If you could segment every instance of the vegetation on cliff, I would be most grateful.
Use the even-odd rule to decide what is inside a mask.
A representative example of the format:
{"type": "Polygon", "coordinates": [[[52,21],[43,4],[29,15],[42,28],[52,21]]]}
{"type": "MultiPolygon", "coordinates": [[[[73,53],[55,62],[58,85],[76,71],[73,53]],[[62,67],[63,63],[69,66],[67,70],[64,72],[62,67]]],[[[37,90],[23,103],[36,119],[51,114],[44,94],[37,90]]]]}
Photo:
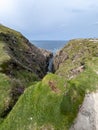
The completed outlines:
{"type": "Polygon", "coordinates": [[[27,39],[18,32],[17,32],[2,25],[0,25],[0,120],[4,119],[9,112],[12,108],[18,99],[18,97],[22,94],[24,90],[34,82],[40,80],[46,73],[48,67],[47,66],[47,62],[48,62],[47,58],[49,59],[48,51],[47,53],[47,57],[45,57],[41,51],[41,50],[36,47],[30,43],[27,39]]]}
{"type": "Polygon", "coordinates": [[[21,34],[17,32],[1,26],[0,31],[0,90],[0,130],[46,130],[68,130],[72,124],[80,108],[86,93],[90,93],[93,91],[95,92],[98,88],[98,39],[82,39],[72,40],[62,49],[55,55],[54,60],[54,74],[49,73],[45,77],[46,71],[46,59],[42,52],[38,50],[35,46],[31,45],[28,40],[24,38],[21,34]],[[13,103],[15,105],[12,110],[13,103]],[[8,110],[10,112],[7,116],[8,110]],[[43,77],[39,82],[38,80],[43,77]]]}
{"type": "Polygon", "coordinates": [[[3,130],[29,130],[35,129],[36,130],[45,130],[43,129],[52,130],[67,130],[69,129],[79,110],[84,98],[85,94],[90,92],[95,91],[98,85],[98,75],[90,69],[89,68],[86,70],[77,77],[68,81],[65,82],[64,78],[58,76],[54,74],[49,74],[44,77],[44,79],[36,84],[29,87],[20,98],[15,106],[3,123],[1,125],[0,129],[3,130]]]}
{"type": "MultiPolygon", "coordinates": [[[[59,75],[65,77],[66,79],[70,79],[76,76],[81,72],[86,69],[86,66],[90,66],[89,62],[92,61],[91,64],[93,64],[93,62],[97,61],[98,55],[98,39],[77,39],[73,40],[70,40],[68,44],[62,49],[58,52],[54,58],[54,72],[59,75]]],[[[92,65],[91,67],[93,69],[94,69],[92,65]]],[[[94,63],[97,64],[97,63],[98,62],[94,63]]]]}

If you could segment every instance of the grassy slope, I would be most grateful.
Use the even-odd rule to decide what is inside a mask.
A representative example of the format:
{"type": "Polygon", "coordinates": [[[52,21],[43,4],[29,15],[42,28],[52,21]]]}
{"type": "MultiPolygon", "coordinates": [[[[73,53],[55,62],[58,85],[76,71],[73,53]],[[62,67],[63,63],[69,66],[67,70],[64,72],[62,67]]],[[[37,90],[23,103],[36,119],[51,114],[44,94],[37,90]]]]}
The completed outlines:
{"type": "MultiPolygon", "coordinates": [[[[2,120],[2,118],[1,117],[5,109],[5,108],[9,107],[7,106],[10,99],[9,95],[9,91],[11,88],[11,82],[9,77],[3,73],[0,72],[0,123],[2,120]]],[[[5,53],[4,48],[5,44],[2,42],[0,42],[0,65],[1,66],[4,61],[6,61],[10,60],[10,56],[8,56],[6,52],[5,53]]],[[[0,69],[0,71],[2,71],[2,67],[0,67],[0,69]]]]}
{"type": "Polygon", "coordinates": [[[11,83],[10,79],[4,74],[0,73],[0,118],[0,122],[4,119],[2,118],[1,117],[3,116],[3,112],[6,111],[4,110],[8,108],[10,100],[9,91],[11,87],[10,85],[11,83]]]}
{"type": "Polygon", "coordinates": [[[66,79],[70,79],[73,76],[78,75],[73,71],[75,70],[79,67],[83,65],[85,68],[90,60],[92,61],[94,58],[98,57],[98,40],[90,39],[75,39],[77,40],[72,40],[66,45],[65,46],[59,53],[59,55],[56,55],[54,62],[54,66],[56,73],[57,74],[66,78],[66,79]],[[65,56],[65,61],[64,59],[65,56]]]}
{"type": "MultiPolygon", "coordinates": [[[[88,93],[97,89],[98,83],[98,76],[96,72],[98,72],[98,59],[97,55],[98,49],[97,43],[94,44],[92,41],[87,42],[87,40],[82,41],[83,46],[81,47],[80,48],[81,42],[78,40],[74,41],[71,41],[69,45],[67,45],[67,50],[65,47],[63,51],[68,53],[68,54],[70,58],[67,60],[62,62],[62,63],[59,67],[59,69],[55,72],[60,76],[58,76],[54,74],[50,74],[46,75],[42,81],[37,83],[26,89],[24,93],[19,99],[15,106],[1,125],[0,130],[35,130],[43,130],[45,129],[50,130],[54,129],[55,130],[68,130],[73,121],[76,116],[80,106],[86,93],[88,93]],[[80,73],[72,79],[68,81],[68,76],[71,69],[75,69],[81,65],[81,61],[85,66],[85,70],[81,73],[80,73]]],[[[6,80],[7,87],[9,88],[9,83],[10,81],[8,77],[4,75],[8,80],[6,80]]],[[[19,77],[21,77],[20,74],[19,77]]]]}
{"type": "Polygon", "coordinates": [[[40,129],[46,129],[44,128],[50,129],[54,128],[54,127],[59,129],[60,127],[62,128],[64,127],[63,123],[64,117],[60,112],[60,108],[59,107],[61,103],[64,90],[65,90],[64,85],[64,80],[59,78],[60,77],[50,74],[43,79],[43,81],[36,84],[34,88],[34,86],[32,86],[26,90],[24,94],[21,97],[12,111],[5,122],[2,128],[1,129],[23,130],[40,129]],[[56,93],[52,88],[49,85],[50,82],[52,82],[53,86],[55,86],[56,93]],[[9,121],[10,119],[10,123],[9,121]]]}
{"type": "MultiPolygon", "coordinates": [[[[27,42],[30,42],[18,32],[15,31],[4,26],[0,25],[0,64],[1,70],[2,72],[7,74],[8,76],[13,78],[13,77],[18,79],[24,82],[24,85],[25,84],[29,84],[30,86],[30,80],[29,80],[30,78],[33,82],[33,78],[34,76],[34,80],[38,79],[38,77],[33,71],[33,69],[37,70],[36,69],[35,67],[34,69],[35,63],[34,64],[34,66],[32,65],[32,67],[31,69],[31,65],[29,68],[30,62],[29,64],[29,58],[31,54],[29,54],[30,52],[30,48],[31,50],[33,45],[31,45],[27,42]],[[27,80],[25,81],[24,81],[24,77],[27,80]],[[29,50],[29,52],[26,56],[26,54],[29,50]]],[[[35,66],[37,67],[39,66],[37,65],[35,66]]],[[[32,64],[33,64],[33,63],[31,63],[32,64]]]]}
{"type": "Polygon", "coordinates": [[[38,77],[35,73],[33,73],[24,67],[25,66],[26,66],[25,62],[22,61],[23,59],[23,54],[22,52],[20,56],[20,51],[18,50],[28,51],[29,46],[24,42],[26,42],[22,35],[19,33],[15,31],[1,25],[0,26],[0,122],[4,119],[7,114],[11,109],[17,100],[19,96],[23,93],[24,89],[28,87],[30,85],[35,81],[38,81],[39,78],[38,77]],[[17,63],[18,61],[18,59],[23,62],[21,65],[17,63]],[[12,52],[10,52],[12,51],[8,48],[11,48],[16,51],[12,52]],[[15,49],[15,43],[12,43],[16,41],[17,46],[15,49]],[[10,35],[10,39],[6,39],[9,38],[10,35]]]}
{"type": "Polygon", "coordinates": [[[94,70],[92,68],[88,67],[85,71],[75,78],[65,82],[64,78],[58,76],[54,74],[48,74],[42,81],[27,89],[23,95],[21,97],[7,118],[1,126],[0,130],[45,130],[43,129],[52,130],[68,130],[73,121],[78,113],[79,107],[81,105],[84,98],[85,94],[96,90],[98,85],[98,76],[94,70]]]}

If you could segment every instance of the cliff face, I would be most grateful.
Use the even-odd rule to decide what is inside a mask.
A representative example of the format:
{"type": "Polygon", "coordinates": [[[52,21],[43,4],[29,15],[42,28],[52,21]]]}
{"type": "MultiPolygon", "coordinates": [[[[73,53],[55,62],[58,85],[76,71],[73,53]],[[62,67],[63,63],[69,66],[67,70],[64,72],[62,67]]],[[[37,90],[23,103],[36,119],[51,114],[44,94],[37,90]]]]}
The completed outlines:
{"type": "Polygon", "coordinates": [[[47,66],[47,62],[52,55],[51,53],[44,50],[36,48],[35,46],[30,44],[30,42],[19,33],[13,30],[7,28],[3,26],[0,26],[0,130],[34,130],[32,129],[39,130],[84,130],[98,130],[97,125],[98,119],[97,115],[98,111],[98,92],[97,94],[98,86],[98,39],[82,39],[72,40],[63,48],[55,55],[53,63],[54,67],[54,74],[50,73],[46,74],[47,66]],[[41,81],[40,79],[43,77],[41,81]]]}
{"type": "Polygon", "coordinates": [[[98,57],[98,39],[77,39],[73,40],[69,41],[69,42],[64,48],[57,52],[56,56],[54,58],[54,72],[59,75],[63,76],[67,79],[70,79],[76,76],[81,72],[84,72],[82,71],[86,69],[85,68],[87,65],[88,67],[89,61],[93,60],[93,59],[98,57]]]}
{"type": "Polygon", "coordinates": [[[44,77],[44,76],[47,72],[48,66],[47,64],[49,60],[51,53],[49,52],[47,52],[47,56],[44,55],[42,51],[33,45],[21,34],[20,33],[8,28],[1,25],[0,26],[0,94],[0,117],[5,117],[7,114],[12,108],[18,99],[18,98],[23,92],[27,87],[35,81],[37,81],[44,77]]]}
{"type": "MultiPolygon", "coordinates": [[[[47,66],[46,65],[46,60],[47,60],[46,58],[48,57],[49,58],[50,53],[47,52],[47,57],[42,53],[42,51],[33,45],[23,36],[19,33],[12,30],[4,27],[2,26],[0,26],[0,39],[2,43],[2,40],[5,47],[5,50],[9,56],[10,58],[10,62],[14,62],[12,63],[15,64],[26,70],[34,73],[40,77],[42,78],[46,73],[47,66]]],[[[11,71],[10,69],[9,71],[11,71]]]]}
{"type": "MultiPolygon", "coordinates": [[[[96,81],[93,81],[93,76],[98,74],[98,39],[75,39],[77,40],[72,40],[62,49],[58,52],[54,58],[54,70],[56,74],[62,76],[60,77],[64,77],[67,82],[68,79],[70,83],[71,82],[72,85],[70,89],[71,89],[69,93],[68,91],[66,95],[70,95],[70,93],[73,95],[71,99],[74,105],[74,107],[73,106],[72,104],[71,108],[72,106],[74,110],[75,104],[77,102],[77,103],[81,104],[79,105],[77,110],[78,110],[76,115],[77,115],[72,126],[71,126],[70,130],[98,130],[98,92],[96,92],[97,89],[98,91],[98,77],[96,77],[96,81]],[[82,99],[82,100],[78,102],[78,100],[76,102],[75,101],[77,97],[79,100],[80,96],[82,99]],[[87,71],[86,75],[83,75],[86,71],[87,71]],[[82,76],[80,77],[82,78],[78,79],[81,74],[82,76]],[[90,77],[90,73],[92,73],[92,75],[90,77]],[[83,90],[84,92],[83,91],[82,96],[81,93],[83,90]],[[90,71],[92,71],[93,72],[89,72],[90,71]],[[78,91],[76,90],[77,88],[78,90],[78,91]],[[89,71],[87,70],[89,69],[89,71]],[[95,87],[95,90],[94,89],[95,87]]],[[[71,111],[72,110],[70,110],[69,115],[71,111]]],[[[68,87],[68,85],[65,86],[68,87]]]]}

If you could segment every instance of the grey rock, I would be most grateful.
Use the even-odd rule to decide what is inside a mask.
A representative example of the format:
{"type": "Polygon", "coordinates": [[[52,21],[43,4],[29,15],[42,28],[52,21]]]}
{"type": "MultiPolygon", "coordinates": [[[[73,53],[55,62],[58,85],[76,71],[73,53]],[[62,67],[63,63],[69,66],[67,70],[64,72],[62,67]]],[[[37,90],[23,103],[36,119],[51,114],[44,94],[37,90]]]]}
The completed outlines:
{"type": "Polygon", "coordinates": [[[90,94],[86,94],[85,99],[84,97],[84,101],[80,109],[76,119],[75,120],[73,124],[70,129],[71,130],[98,130],[98,92],[94,93],[94,92],[90,94]]]}

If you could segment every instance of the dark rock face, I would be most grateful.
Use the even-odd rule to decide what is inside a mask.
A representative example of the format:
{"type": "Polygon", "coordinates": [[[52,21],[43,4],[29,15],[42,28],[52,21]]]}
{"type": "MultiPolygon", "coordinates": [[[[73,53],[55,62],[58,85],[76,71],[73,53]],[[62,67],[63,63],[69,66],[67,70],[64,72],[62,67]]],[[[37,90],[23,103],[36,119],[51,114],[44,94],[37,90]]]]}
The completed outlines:
{"type": "Polygon", "coordinates": [[[52,64],[50,63],[52,58],[53,58],[53,53],[51,53],[51,52],[40,48],[40,50],[44,56],[46,60],[46,70],[48,73],[49,69],[49,64],[52,64]]]}
{"type": "Polygon", "coordinates": [[[16,64],[16,67],[18,65],[23,68],[26,69],[31,72],[35,73],[40,78],[44,77],[44,75],[45,75],[47,71],[48,65],[47,65],[49,60],[52,55],[52,53],[45,50],[40,49],[30,43],[25,37],[20,34],[18,35],[20,36],[18,36],[14,34],[8,33],[6,34],[2,32],[1,31],[0,36],[5,43],[7,44],[6,49],[6,50],[10,56],[11,58],[11,62],[12,60],[13,64],[16,64]]]}
{"type": "Polygon", "coordinates": [[[54,72],[58,69],[60,64],[64,62],[64,61],[68,59],[68,54],[61,50],[57,52],[54,58],[53,64],[54,64],[53,72],[54,70],[54,72]]]}
{"type": "Polygon", "coordinates": [[[40,49],[30,43],[28,39],[27,39],[21,34],[20,33],[1,25],[0,26],[0,76],[5,78],[5,86],[3,83],[4,81],[0,80],[0,90],[2,94],[0,98],[0,118],[5,118],[7,115],[11,110],[17,101],[20,95],[23,94],[24,90],[32,84],[33,82],[38,81],[44,77],[47,73],[49,61],[51,56],[52,56],[52,53],[45,50],[40,49]],[[6,93],[4,98],[2,97],[3,93],[6,93]]]}

